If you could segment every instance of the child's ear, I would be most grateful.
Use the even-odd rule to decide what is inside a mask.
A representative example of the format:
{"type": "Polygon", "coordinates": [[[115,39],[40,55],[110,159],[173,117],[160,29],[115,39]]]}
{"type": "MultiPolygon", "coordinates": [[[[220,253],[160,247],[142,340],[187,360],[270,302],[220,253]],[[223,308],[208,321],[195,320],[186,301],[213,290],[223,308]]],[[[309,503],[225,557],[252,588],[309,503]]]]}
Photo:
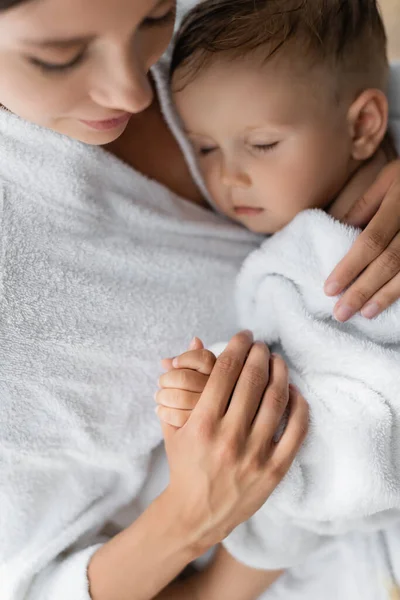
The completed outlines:
{"type": "Polygon", "coordinates": [[[367,160],[373,156],[384,139],[388,126],[388,102],[384,93],[377,89],[368,89],[359,95],[349,109],[348,118],[352,140],[352,155],[355,160],[367,160]]]}

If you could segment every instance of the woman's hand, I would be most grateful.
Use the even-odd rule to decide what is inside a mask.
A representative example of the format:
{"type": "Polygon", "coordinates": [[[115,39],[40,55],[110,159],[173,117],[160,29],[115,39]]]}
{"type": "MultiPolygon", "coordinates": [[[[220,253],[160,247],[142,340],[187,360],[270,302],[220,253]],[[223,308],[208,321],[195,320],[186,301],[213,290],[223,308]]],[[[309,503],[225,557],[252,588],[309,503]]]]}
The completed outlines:
{"type": "Polygon", "coordinates": [[[359,311],[365,318],[374,318],[400,297],[400,159],[385,167],[376,182],[357,203],[344,219],[349,224],[360,228],[370,223],[356,241],[353,247],[332,273],[325,284],[325,292],[331,296],[337,295],[351,285],[336,305],[334,315],[340,321],[346,321],[359,311]]]}
{"type": "Polygon", "coordinates": [[[166,451],[170,467],[170,483],[166,491],[170,503],[179,504],[180,519],[199,554],[221,541],[240,523],[252,516],[268,498],[287,472],[305,437],[308,425],[308,405],[296,389],[289,388],[287,367],[280,357],[270,355],[266,346],[261,343],[253,343],[251,333],[243,332],[234,337],[216,361],[204,390],[185,425],[179,429],[163,422],[166,451]],[[287,427],[277,444],[273,438],[288,404],[290,408],[287,427]]]}

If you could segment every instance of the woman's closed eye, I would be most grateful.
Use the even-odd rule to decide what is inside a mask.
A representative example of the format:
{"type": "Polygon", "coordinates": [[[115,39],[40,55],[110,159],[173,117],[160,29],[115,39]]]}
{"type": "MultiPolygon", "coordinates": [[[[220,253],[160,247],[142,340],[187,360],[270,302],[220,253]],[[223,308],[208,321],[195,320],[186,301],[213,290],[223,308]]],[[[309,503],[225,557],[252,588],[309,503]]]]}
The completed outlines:
{"type": "Polygon", "coordinates": [[[165,14],[158,16],[153,16],[155,17],[150,16],[144,19],[141,25],[142,29],[148,29],[152,28],[161,27],[172,24],[175,20],[176,16],[176,5],[171,8],[165,14]]]}
{"type": "Polygon", "coordinates": [[[29,62],[43,71],[48,72],[65,72],[77,66],[83,62],[85,55],[85,51],[81,51],[77,56],[67,62],[61,63],[50,63],[34,57],[29,57],[29,62]]]}

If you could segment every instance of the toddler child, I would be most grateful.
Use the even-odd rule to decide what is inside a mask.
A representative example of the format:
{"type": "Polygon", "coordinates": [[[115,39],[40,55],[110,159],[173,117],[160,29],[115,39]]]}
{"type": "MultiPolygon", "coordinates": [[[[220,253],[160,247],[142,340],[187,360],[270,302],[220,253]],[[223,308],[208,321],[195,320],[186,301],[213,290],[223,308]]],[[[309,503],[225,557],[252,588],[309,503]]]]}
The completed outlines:
{"type": "MultiPolygon", "coordinates": [[[[378,310],[372,301],[363,313],[369,320],[357,315],[344,325],[337,322],[347,318],[345,305],[336,320],[331,316],[336,299],[325,295],[322,283],[354,242],[358,231],[339,223],[355,202],[367,190],[387,161],[396,156],[388,130],[386,35],[375,0],[205,0],[188,15],[178,32],[171,67],[171,88],[175,104],[196,152],[211,202],[221,213],[254,231],[268,236],[259,249],[247,259],[237,281],[237,302],[240,326],[252,330],[256,337],[284,356],[291,373],[291,379],[311,404],[311,427],[308,438],[287,477],[261,510],[226,539],[225,546],[234,557],[253,568],[278,569],[296,565],[330,536],[353,530],[380,528],[400,516],[400,304],[373,320],[378,310]]],[[[177,367],[161,378],[160,404],[173,391],[177,408],[187,408],[199,394],[198,377],[190,390],[190,370],[186,369],[185,387],[178,382],[179,357],[177,367]]]]}

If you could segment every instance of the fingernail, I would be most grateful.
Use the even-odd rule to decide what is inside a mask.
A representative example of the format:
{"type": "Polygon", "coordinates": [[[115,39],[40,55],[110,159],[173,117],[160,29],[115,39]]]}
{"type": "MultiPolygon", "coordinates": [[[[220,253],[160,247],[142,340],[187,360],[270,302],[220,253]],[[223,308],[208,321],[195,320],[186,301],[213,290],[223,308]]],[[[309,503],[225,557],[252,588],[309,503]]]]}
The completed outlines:
{"type": "Polygon", "coordinates": [[[370,302],[363,308],[361,312],[362,316],[368,319],[372,319],[378,315],[380,311],[380,308],[378,304],[374,302],[370,302]]]}
{"type": "Polygon", "coordinates": [[[299,390],[296,385],[292,384],[289,384],[289,389],[294,393],[299,393],[299,390]]]}
{"type": "Polygon", "coordinates": [[[329,282],[329,281],[325,284],[324,288],[325,294],[329,296],[333,296],[338,295],[340,291],[340,287],[338,283],[339,282],[333,281],[329,282]]]}
{"type": "Polygon", "coordinates": [[[176,368],[178,367],[178,364],[179,362],[177,357],[175,357],[172,361],[172,366],[176,368]]]}
{"type": "Polygon", "coordinates": [[[158,405],[154,410],[158,417],[160,408],[158,405]]]}
{"type": "Polygon", "coordinates": [[[334,316],[337,321],[341,322],[345,322],[351,318],[354,314],[354,309],[349,306],[344,304],[345,305],[339,305],[334,311],[334,316]]]}
{"type": "Polygon", "coordinates": [[[191,341],[189,345],[189,350],[190,350],[194,349],[196,345],[197,339],[195,336],[191,341]]]}

